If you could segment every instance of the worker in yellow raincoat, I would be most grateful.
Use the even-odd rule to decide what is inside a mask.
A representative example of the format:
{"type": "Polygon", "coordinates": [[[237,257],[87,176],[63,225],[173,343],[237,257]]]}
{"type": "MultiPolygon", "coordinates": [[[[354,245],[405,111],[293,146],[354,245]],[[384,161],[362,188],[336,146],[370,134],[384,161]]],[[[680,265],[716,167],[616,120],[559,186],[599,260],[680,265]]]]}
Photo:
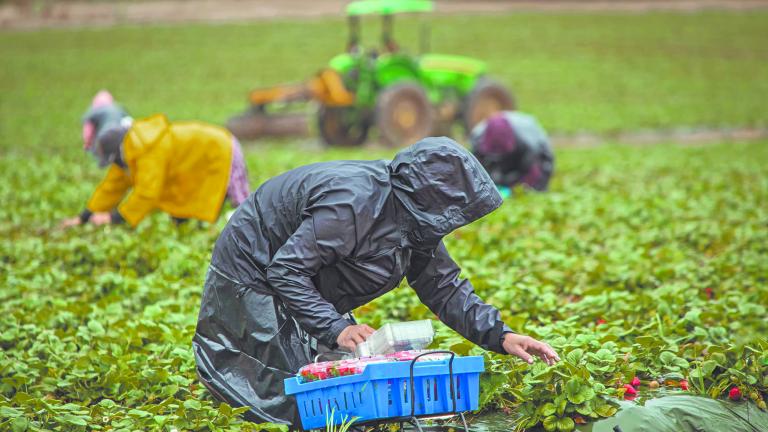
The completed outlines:
{"type": "Polygon", "coordinates": [[[245,200],[249,194],[246,168],[239,143],[226,129],[201,122],[169,122],[165,115],[159,114],[135,121],[130,126],[114,124],[95,132],[95,155],[101,167],[109,167],[108,172],[91,197],[85,209],[79,216],[65,220],[62,225],[66,227],[90,222],[97,225],[126,223],[134,227],[155,209],[169,214],[177,221],[192,219],[212,222],[217,219],[226,195],[235,207],[245,200]]]}

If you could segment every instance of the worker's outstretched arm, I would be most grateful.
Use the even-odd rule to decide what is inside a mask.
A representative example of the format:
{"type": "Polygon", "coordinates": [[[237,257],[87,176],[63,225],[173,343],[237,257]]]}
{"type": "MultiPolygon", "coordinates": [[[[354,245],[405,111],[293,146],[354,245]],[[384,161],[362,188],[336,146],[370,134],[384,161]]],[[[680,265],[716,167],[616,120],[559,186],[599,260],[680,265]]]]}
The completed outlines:
{"type": "Polygon", "coordinates": [[[119,166],[112,164],[104,178],[96,188],[88,202],[85,209],[77,216],[63,220],[60,224],[60,228],[67,228],[92,221],[99,224],[103,221],[92,220],[104,215],[109,220],[109,213],[104,213],[114,210],[130,188],[131,183],[127,173],[119,166]]]}
{"type": "Polygon", "coordinates": [[[467,279],[460,278],[460,267],[452,260],[442,241],[432,255],[417,253],[412,255],[411,264],[407,276],[409,284],[413,287],[420,299],[444,323],[472,342],[485,349],[504,354],[513,354],[527,361],[533,361],[530,354],[537,355],[550,364],[557,360],[557,354],[546,344],[535,340],[527,336],[517,335],[502,321],[500,313],[496,308],[483,302],[474,292],[474,288],[467,279]]]}
{"type": "Polygon", "coordinates": [[[122,200],[126,193],[131,188],[131,183],[127,172],[116,164],[112,164],[108,170],[106,175],[93,193],[87,205],[87,209],[91,212],[107,212],[113,210],[122,200]]]}
{"type": "Polygon", "coordinates": [[[113,214],[113,218],[117,217],[123,219],[134,227],[151,212],[155,209],[165,186],[166,168],[168,161],[168,155],[164,146],[156,145],[149,152],[142,155],[135,163],[135,170],[132,174],[134,178],[134,187],[127,199],[120,205],[117,212],[113,214]]]}

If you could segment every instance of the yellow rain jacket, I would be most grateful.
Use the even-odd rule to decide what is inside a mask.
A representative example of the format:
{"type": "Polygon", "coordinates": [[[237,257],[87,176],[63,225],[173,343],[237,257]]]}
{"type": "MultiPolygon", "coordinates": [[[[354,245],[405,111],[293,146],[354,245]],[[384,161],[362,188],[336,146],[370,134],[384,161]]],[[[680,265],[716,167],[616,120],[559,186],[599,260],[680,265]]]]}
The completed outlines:
{"type": "Polygon", "coordinates": [[[218,217],[228,184],[232,157],[232,135],[226,129],[199,122],[169,122],[165,115],[158,114],[134,122],[123,141],[123,157],[126,169],[113,164],[87,204],[87,208],[93,212],[111,211],[122,201],[118,208],[119,213],[131,226],[135,226],[153,210],[158,209],[178,218],[191,218],[212,222],[218,217]],[[123,197],[130,188],[131,194],[123,201],[123,197]]]}

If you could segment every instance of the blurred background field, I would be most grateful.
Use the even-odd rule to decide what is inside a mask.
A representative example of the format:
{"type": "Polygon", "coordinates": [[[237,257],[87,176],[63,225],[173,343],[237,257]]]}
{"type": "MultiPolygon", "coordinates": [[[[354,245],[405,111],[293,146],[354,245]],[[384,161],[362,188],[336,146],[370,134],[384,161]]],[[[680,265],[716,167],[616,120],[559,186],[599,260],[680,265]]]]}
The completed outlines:
{"type": "MultiPolygon", "coordinates": [[[[487,60],[490,73],[512,89],[521,109],[534,113],[551,132],[618,131],[681,126],[735,126],[765,127],[768,122],[768,44],[768,11],[755,12],[614,14],[543,14],[519,13],[500,16],[443,16],[432,18],[432,49],[437,52],[458,53],[487,60]]],[[[229,115],[244,108],[246,92],[253,87],[306,79],[327,63],[328,59],[343,49],[346,30],[342,18],[305,21],[254,22],[249,24],[152,26],[0,33],[0,52],[4,62],[0,74],[1,112],[4,132],[0,146],[7,149],[38,147],[74,150],[79,117],[90,95],[101,87],[108,88],[138,117],[161,111],[173,119],[195,118],[222,124],[229,115]]],[[[406,47],[417,38],[415,20],[404,19],[397,22],[398,38],[406,47]]],[[[378,22],[372,19],[364,34],[371,45],[378,36],[378,22]]]]}
{"type": "MultiPolygon", "coordinates": [[[[250,428],[226,407],[218,406],[196,382],[190,344],[210,250],[224,222],[200,228],[191,223],[178,229],[164,215],[156,215],[136,229],[85,227],[65,233],[54,228],[61,218],[78,213],[102,174],[80,148],[80,117],[94,92],[107,87],[136,118],[163,111],[173,120],[198,119],[220,124],[243,107],[250,87],[306,79],[343,48],[345,30],[341,17],[224,24],[149,25],[0,32],[0,411],[0,429],[118,430],[250,428]]],[[[763,398],[768,387],[768,367],[746,371],[744,343],[765,347],[768,261],[768,142],[723,142],[701,147],[681,146],[674,142],[625,147],[609,140],[597,148],[557,148],[556,173],[550,194],[518,194],[493,215],[448,237],[448,247],[482,295],[501,308],[514,329],[551,340],[562,353],[601,346],[617,354],[609,372],[591,378],[610,387],[619,376],[668,373],[658,354],[667,350],[689,362],[685,375],[706,361],[700,349],[725,353],[724,367],[748,372],[717,377],[753,390],[763,398]]],[[[768,128],[768,11],[546,13],[521,12],[490,15],[443,15],[432,18],[432,49],[486,59],[490,73],[512,88],[521,109],[535,115],[552,134],[593,133],[686,127],[768,128]]],[[[245,150],[253,188],[271,176],[305,163],[342,158],[389,158],[395,150],[376,147],[326,150],[314,138],[247,143],[245,150]]],[[[431,317],[407,288],[401,288],[359,311],[361,321],[377,325],[388,320],[431,317]]],[[[519,365],[495,356],[489,366],[512,369],[507,385],[484,386],[488,409],[526,410],[507,390],[520,390],[527,375],[519,365]]],[[[397,21],[398,41],[416,39],[416,18],[397,21]]],[[[556,398],[556,391],[535,387],[528,402],[542,403],[556,398]]],[[[462,349],[462,340],[442,327],[439,343],[462,349]]],[[[715,397],[720,381],[693,391],[715,397]]],[[[368,42],[378,35],[377,21],[365,32],[368,42]]]]}

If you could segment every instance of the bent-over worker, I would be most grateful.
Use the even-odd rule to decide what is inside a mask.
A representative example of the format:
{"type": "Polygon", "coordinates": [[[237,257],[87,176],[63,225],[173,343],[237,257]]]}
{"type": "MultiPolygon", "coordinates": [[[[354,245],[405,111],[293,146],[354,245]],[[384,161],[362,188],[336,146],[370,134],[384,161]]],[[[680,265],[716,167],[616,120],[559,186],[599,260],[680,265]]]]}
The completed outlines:
{"type": "Polygon", "coordinates": [[[215,397],[234,406],[248,406],[247,419],[299,425],[295,402],[283,393],[283,380],[294,375],[300,367],[310,363],[317,345],[351,351],[374,331],[371,327],[357,324],[344,315],[397,287],[405,276],[422,302],[431,309],[440,320],[472,342],[490,351],[515,355],[531,363],[536,355],[550,364],[560,359],[549,345],[513,332],[503,323],[498,309],[483,302],[474,292],[471,282],[460,277],[461,270],[443,245],[443,237],[459,227],[471,223],[498,208],[503,201],[489,176],[473,155],[449,138],[428,138],[399,152],[393,160],[323,162],[300,167],[268,180],[238,208],[216,242],[207,276],[193,346],[199,377],[215,397]]]}
{"type": "Polygon", "coordinates": [[[107,129],[93,130],[93,152],[102,168],[108,168],[106,175],[93,193],[84,211],[78,216],[64,221],[63,226],[77,225],[89,222],[97,225],[127,223],[134,227],[152,211],[159,210],[169,214],[177,221],[192,219],[214,222],[220,214],[225,195],[234,207],[240,205],[250,194],[244,158],[238,141],[224,128],[201,122],[169,122],[165,115],[157,114],[145,119],[133,121],[130,125],[119,122],[103,122],[96,125],[107,129]]]}
{"type": "Polygon", "coordinates": [[[483,165],[499,188],[506,193],[518,184],[539,191],[546,191],[554,169],[554,157],[548,136],[537,120],[533,116],[517,111],[498,112],[475,126],[470,135],[473,153],[483,165]]]}

